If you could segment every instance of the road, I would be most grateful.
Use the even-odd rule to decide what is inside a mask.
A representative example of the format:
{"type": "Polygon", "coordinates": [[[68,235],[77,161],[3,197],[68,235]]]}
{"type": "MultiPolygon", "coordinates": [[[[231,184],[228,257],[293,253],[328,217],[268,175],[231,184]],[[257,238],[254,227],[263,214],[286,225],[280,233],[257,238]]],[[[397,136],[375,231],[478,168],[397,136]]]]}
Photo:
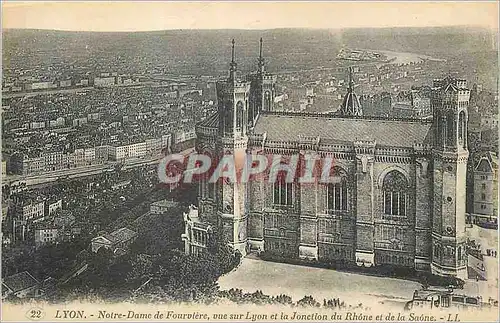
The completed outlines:
{"type": "MultiPolygon", "coordinates": [[[[113,171],[117,165],[122,165],[122,169],[128,169],[141,166],[158,164],[162,157],[155,157],[148,159],[143,159],[139,158],[129,159],[124,162],[109,162],[105,164],[101,164],[82,167],[51,172],[46,172],[42,174],[24,176],[22,175],[8,175],[2,178],[3,183],[15,184],[25,182],[27,186],[30,186],[44,184],[55,181],[59,178],[75,178],[93,175],[107,171],[113,171]]],[[[194,148],[189,148],[181,152],[178,154],[186,155],[192,152],[194,148]]]]}
{"type": "Polygon", "coordinates": [[[367,304],[376,304],[382,301],[387,303],[397,301],[404,307],[404,302],[412,299],[414,290],[422,287],[419,283],[407,280],[370,276],[325,269],[271,262],[248,258],[244,258],[238,268],[220,278],[219,285],[222,290],[237,288],[241,289],[245,292],[254,292],[259,289],[264,293],[270,295],[286,294],[292,297],[295,302],[306,295],[311,295],[320,302],[325,299],[339,298],[348,304],[355,305],[360,303],[367,304]]]}
{"type": "MultiPolygon", "coordinates": [[[[6,99],[10,98],[27,97],[32,97],[40,95],[59,94],[72,93],[85,92],[94,89],[99,89],[99,87],[89,86],[88,87],[68,88],[62,88],[42,90],[25,92],[2,92],[2,98],[6,99]]],[[[108,88],[133,87],[141,87],[156,84],[152,82],[139,82],[141,83],[125,84],[116,84],[113,86],[109,86],[108,88]]]]}
{"type": "Polygon", "coordinates": [[[93,87],[79,87],[81,88],[59,89],[54,89],[26,92],[13,92],[11,93],[7,92],[3,92],[2,94],[2,98],[6,99],[10,98],[25,97],[31,97],[40,95],[57,94],[71,93],[84,92],[88,90],[93,89],[93,87]]]}
{"type": "Polygon", "coordinates": [[[152,159],[138,159],[130,160],[124,163],[112,162],[104,164],[95,165],[51,172],[46,172],[43,174],[24,176],[20,175],[9,175],[4,178],[2,182],[13,184],[25,182],[27,186],[39,185],[57,180],[59,178],[75,178],[93,175],[108,171],[114,171],[116,165],[121,164],[123,165],[123,169],[127,169],[140,166],[157,164],[161,160],[157,157],[152,159]]]}

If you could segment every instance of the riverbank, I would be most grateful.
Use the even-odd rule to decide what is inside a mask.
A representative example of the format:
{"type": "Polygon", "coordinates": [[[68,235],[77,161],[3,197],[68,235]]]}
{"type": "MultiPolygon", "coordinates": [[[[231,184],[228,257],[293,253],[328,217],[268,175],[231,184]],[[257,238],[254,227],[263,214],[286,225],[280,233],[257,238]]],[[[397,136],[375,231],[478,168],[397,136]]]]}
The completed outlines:
{"type": "Polygon", "coordinates": [[[381,53],[385,55],[392,60],[389,64],[402,64],[419,63],[425,60],[444,62],[447,60],[439,58],[429,56],[424,54],[413,53],[407,52],[399,52],[380,50],[373,50],[381,53]]]}

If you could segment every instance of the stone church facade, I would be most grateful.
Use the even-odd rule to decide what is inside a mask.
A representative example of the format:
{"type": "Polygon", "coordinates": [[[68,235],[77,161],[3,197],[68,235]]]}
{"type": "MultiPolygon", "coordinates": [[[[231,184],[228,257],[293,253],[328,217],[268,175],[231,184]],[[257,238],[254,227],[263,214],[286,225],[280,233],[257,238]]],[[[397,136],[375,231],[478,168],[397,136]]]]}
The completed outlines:
{"type": "Polygon", "coordinates": [[[313,154],[334,158],[333,172],[341,180],[328,184],[316,183],[312,184],[290,183],[279,180],[271,184],[264,178],[245,183],[222,181],[215,183],[201,182],[199,188],[198,220],[220,228],[231,245],[243,254],[254,251],[278,252],[289,257],[316,259],[320,261],[341,260],[367,266],[387,264],[409,267],[438,274],[465,278],[467,274],[465,247],[465,184],[468,155],[467,144],[467,112],[469,97],[466,81],[449,78],[433,81],[432,100],[433,120],[370,117],[362,116],[362,109],[354,92],[351,76],[348,91],[338,114],[322,114],[279,112],[273,111],[276,77],[267,73],[262,55],[262,41],[257,71],[243,79],[238,79],[233,40],[233,50],[228,79],[217,83],[218,112],[196,125],[196,152],[213,156],[232,154],[237,157],[247,154],[279,154],[285,156],[313,154]]]}

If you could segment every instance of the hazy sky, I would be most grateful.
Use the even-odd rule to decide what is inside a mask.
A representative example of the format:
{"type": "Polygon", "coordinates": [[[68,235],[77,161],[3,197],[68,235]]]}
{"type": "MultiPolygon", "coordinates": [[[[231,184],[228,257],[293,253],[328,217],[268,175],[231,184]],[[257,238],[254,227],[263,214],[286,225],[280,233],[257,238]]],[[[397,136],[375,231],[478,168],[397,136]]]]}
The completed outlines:
{"type": "Polygon", "coordinates": [[[450,2],[376,2],[372,1],[360,2],[230,2],[203,3],[199,2],[43,2],[45,3],[13,1],[2,1],[2,28],[28,28],[97,31],[140,31],[174,29],[226,29],[307,28],[326,28],[373,27],[474,25],[498,29],[498,1],[466,2],[462,1],[450,2]]]}

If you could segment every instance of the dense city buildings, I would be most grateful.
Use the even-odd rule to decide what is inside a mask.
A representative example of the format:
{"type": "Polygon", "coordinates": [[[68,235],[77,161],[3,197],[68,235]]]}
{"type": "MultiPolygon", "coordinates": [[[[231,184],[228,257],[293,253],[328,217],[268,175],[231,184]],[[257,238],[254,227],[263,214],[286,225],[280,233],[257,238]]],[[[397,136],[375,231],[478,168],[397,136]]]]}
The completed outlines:
{"type": "Polygon", "coordinates": [[[91,251],[97,253],[102,248],[108,249],[114,254],[124,254],[127,248],[134,240],[137,236],[137,233],[127,227],[123,227],[108,234],[103,235],[93,238],[91,242],[91,251]]]}
{"type": "Polygon", "coordinates": [[[492,152],[487,152],[480,158],[475,167],[473,172],[474,180],[473,186],[474,190],[473,212],[478,221],[492,222],[497,224],[498,218],[498,156],[492,152]]]}

